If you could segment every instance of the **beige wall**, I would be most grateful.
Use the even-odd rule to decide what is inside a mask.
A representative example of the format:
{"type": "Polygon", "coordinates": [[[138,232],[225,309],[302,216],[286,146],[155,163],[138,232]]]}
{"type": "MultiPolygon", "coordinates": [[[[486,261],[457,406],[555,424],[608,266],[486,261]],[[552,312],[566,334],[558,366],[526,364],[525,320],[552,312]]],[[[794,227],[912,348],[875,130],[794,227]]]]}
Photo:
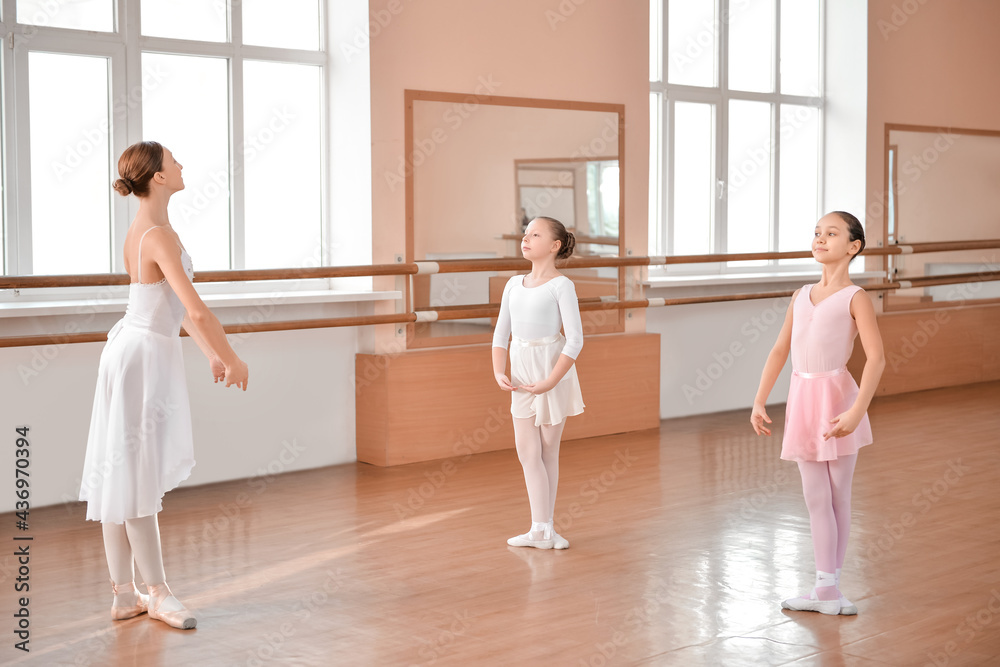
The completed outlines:
{"type": "Polygon", "coordinates": [[[1000,22],[1000,3],[993,0],[870,0],[868,44],[869,64],[866,212],[868,236],[873,241],[883,238],[885,147],[885,123],[921,125],[990,130],[1000,130],[1000,42],[996,35],[1000,22]]]}
{"type": "MultiPolygon", "coordinates": [[[[647,241],[648,183],[648,2],[636,0],[543,0],[424,0],[420,2],[370,0],[370,12],[385,19],[386,26],[371,40],[373,262],[391,262],[404,252],[405,209],[403,188],[395,178],[404,157],[404,89],[410,89],[625,104],[626,125],[625,167],[627,176],[624,196],[626,244],[645,255],[647,241]]],[[[394,350],[393,327],[376,334],[376,352],[394,350]]],[[[641,313],[629,320],[629,327],[644,330],[644,318],[641,313]]]]}

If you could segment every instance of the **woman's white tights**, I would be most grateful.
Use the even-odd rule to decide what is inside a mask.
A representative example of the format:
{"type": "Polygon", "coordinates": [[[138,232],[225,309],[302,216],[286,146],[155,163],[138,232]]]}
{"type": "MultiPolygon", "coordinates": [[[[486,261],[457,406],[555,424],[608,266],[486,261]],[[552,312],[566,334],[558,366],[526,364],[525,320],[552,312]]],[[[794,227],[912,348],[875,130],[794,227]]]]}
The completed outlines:
{"type": "Polygon", "coordinates": [[[126,520],[124,524],[102,523],[104,541],[110,576],[116,585],[128,584],[134,580],[133,560],[138,563],[143,579],[147,585],[164,583],[165,578],[157,516],[155,515],[126,520]]]}
{"type": "MultiPolygon", "coordinates": [[[[166,585],[157,515],[148,516],[126,520],[124,524],[102,523],[104,541],[110,576],[116,585],[128,584],[134,581],[134,569],[133,562],[137,562],[144,581],[150,593],[152,607],[163,612],[175,611],[184,609],[183,605],[173,596],[166,585]]],[[[131,606],[134,602],[134,592],[123,593],[126,599],[119,599],[117,603],[123,606],[131,606]]]]}

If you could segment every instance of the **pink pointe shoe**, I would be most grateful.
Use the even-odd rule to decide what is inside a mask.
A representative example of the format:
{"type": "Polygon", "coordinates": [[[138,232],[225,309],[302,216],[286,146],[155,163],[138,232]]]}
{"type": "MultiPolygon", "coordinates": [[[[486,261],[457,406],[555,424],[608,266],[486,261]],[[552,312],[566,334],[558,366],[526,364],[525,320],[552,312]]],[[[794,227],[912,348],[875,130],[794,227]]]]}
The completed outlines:
{"type": "Polygon", "coordinates": [[[113,591],[115,596],[111,612],[112,620],[122,620],[129,619],[147,612],[149,596],[139,593],[133,581],[126,584],[118,585],[112,580],[113,591]],[[119,596],[132,602],[132,604],[120,604],[119,596]]]}
{"type": "Polygon", "coordinates": [[[174,597],[166,583],[152,585],[146,584],[151,596],[148,611],[149,618],[162,621],[172,627],[179,629],[192,629],[196,627],[197,620],[193,614],[188,610],[174,597]],[[168,609],[163,609],[165,602],[168,609]]]}

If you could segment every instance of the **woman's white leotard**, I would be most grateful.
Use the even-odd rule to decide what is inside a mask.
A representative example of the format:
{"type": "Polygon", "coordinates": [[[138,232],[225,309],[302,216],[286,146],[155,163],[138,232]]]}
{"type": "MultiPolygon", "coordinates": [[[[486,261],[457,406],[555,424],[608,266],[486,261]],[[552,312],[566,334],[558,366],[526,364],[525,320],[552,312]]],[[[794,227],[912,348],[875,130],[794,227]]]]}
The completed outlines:
{"type": "MultiPolygon", "coordinates": [[[[155,283],[141,283],[141,250],[143,238],[153,227],[140,238],[137,264],[139,268],[138,280],[130,285],[128,306],[124,317],[112,328],[101,356],[79,499],[87,502],[87,519],[114,523],[155,514],[161,510],[162,496],[189,476],[194,464],[191,420],[179,330],[186,310],[166,280],[155,283]]],[[[181,263],[189,278],[193,277],[191,259],[181,247],[181,263]]]]}

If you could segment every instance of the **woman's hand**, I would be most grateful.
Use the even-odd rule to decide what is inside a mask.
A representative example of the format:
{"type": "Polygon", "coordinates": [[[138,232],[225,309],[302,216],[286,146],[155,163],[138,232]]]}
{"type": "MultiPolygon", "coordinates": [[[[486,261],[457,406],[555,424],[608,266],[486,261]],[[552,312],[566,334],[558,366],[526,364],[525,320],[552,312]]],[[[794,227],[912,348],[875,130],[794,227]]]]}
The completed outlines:
{"type": "Polygon", "coordinates": [[[823,436],[824,440],[832,438],[837,438],[844,437],[854,432],[863,417],[863,413],[856,413],[852,408],[829,421],[833,425],[823,436]]]}
{"type": "Polygon", "coordinates": [[[505,391],[513,391],[517,390],[517,387],[514,387],[509,380],[506,375],[498,373],[499,374],[495,374],[495,379],[500,388],[505,391]]]}
{"type": "Polygon", "coordinates": [[[226,387],[236,385],[246,391],[248,383],[248,365],[237,357],[235,361],[232,365],[225,366],[225,374],[224,378],[226,383],[226,387]]]}
{"type": "Polygon", "coordinates": [[[764,426],[764,422],[771,424],[772,420],[769,418],[763,405],[754,404],[750,418],[750,422],[757,435],[771,435],[771,430],[764,426]]]}
{"type": "Polygon", "coordinates": [[[219,357],[213,353],[208,359],[213,379],[215,383],[226,379],[226,367],[219,357]]]}

